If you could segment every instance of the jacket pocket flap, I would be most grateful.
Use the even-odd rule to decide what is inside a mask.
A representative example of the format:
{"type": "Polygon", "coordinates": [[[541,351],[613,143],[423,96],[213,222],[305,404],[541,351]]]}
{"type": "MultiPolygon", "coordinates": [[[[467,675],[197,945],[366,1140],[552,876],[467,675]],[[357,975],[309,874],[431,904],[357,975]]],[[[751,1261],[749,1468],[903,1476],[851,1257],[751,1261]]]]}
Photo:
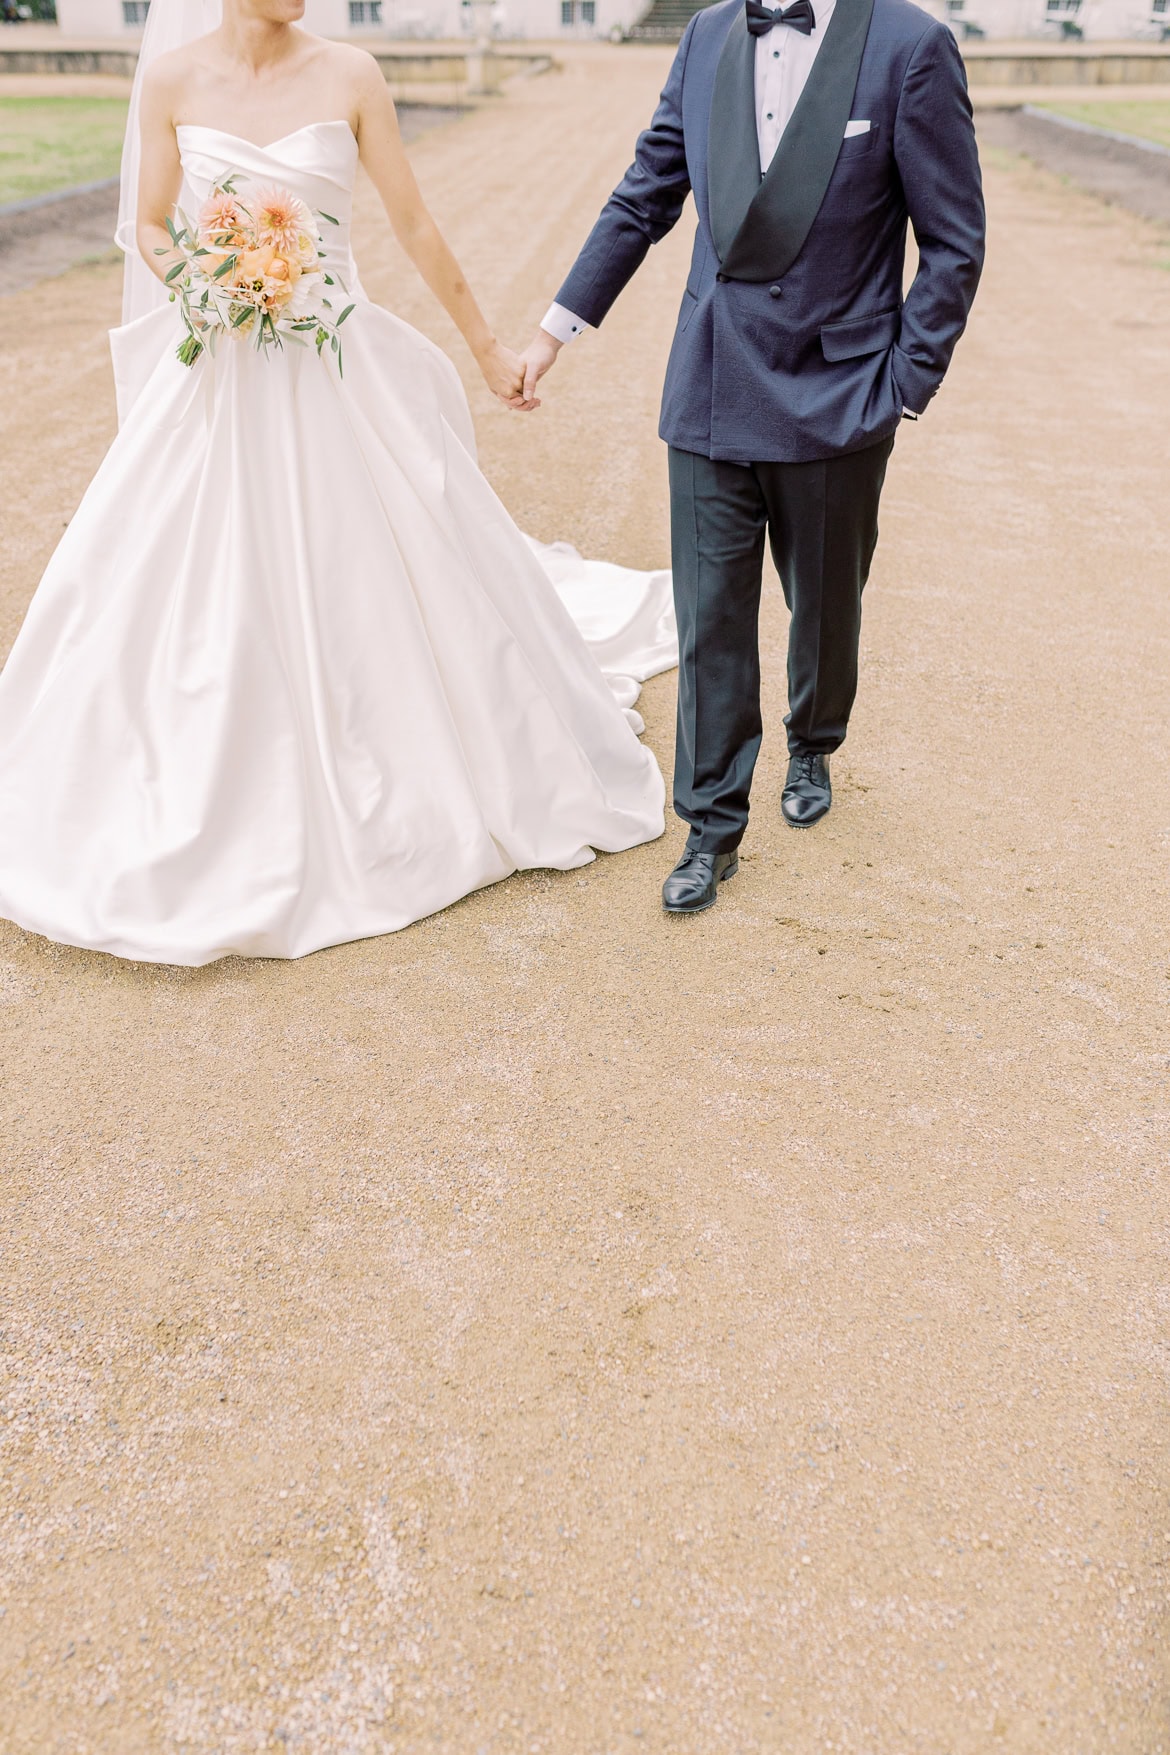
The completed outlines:
{"type": "Polygon", "coordinates": [[[819,329],[824,356],[830,362],[862,356],[887,349],[896,341],[900,330],[900,306],[886,310],[824,325],[819,329]]]}

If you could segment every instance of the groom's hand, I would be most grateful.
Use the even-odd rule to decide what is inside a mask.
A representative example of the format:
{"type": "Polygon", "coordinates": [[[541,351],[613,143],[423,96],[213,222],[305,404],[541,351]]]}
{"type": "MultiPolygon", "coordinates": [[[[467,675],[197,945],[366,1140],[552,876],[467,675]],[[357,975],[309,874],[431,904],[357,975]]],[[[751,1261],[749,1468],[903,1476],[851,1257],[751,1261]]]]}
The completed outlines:
{"type": "Polygon", "coordinates": [[[542,328],[538,328],[521,357],[524,365],[524,379],[520,407],[526,409],[538,407],[539,403],[535,396],[536,386],[555,361],[561,349],[562,343],[542,328]]]}

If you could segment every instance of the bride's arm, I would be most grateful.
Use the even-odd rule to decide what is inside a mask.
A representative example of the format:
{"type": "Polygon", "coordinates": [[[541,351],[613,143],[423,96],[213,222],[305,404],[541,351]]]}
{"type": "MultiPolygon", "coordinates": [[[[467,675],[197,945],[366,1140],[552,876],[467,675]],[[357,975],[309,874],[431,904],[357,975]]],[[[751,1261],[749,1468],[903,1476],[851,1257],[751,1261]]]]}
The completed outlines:
{"type": "Polygon", "coordinates": [[[426,207],[403,146],[395,108],[378,64],[364,54],[358,76],[357,133],[361,160],[381,198],[399,242],[463,335],[491,389],[504,401],[520,406],[524,367],[518,356],[497,342],[472,293],[456,259],[426,207]]]}
{"type": "Polygon", "coordinates": [[[172,118],[172,95],[168,82],[152,76],[156,69],[143,82],[140,114],[141,150],[136,233],[139,252],[152,272],[162,281],[177,259],[166,224],[178,198],[182,175],[179,151],[172,118]]]}

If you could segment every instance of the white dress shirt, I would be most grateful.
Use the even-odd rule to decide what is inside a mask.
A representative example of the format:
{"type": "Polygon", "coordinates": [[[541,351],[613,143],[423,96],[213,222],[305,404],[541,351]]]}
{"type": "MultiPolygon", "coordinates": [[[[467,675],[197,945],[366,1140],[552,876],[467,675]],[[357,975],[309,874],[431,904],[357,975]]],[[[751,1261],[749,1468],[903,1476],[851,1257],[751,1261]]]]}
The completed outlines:
{"type": "Polygon", "coordinates": [[[755,82],[756,116],[762,174],[768,171],[783,133],[802,94],[835,7],[836,0],[813,0],[816,22],[814,30],[808,36],[790,26],[776,26],[756,39],[755,82]]]}
{"type": "MultiPolygon", "coordinates": [[[[755,91],[757,133],[762,174],[767,172],[781,138],[802,93],[835,8],[836,0],[812,0],[817,23],[808,36],[788,25],[778,25],[756,38],[755,91]]],[[[540,325],[559,342],[567,343],[590,327],[574,314],[555,302],[540,325]]]]}

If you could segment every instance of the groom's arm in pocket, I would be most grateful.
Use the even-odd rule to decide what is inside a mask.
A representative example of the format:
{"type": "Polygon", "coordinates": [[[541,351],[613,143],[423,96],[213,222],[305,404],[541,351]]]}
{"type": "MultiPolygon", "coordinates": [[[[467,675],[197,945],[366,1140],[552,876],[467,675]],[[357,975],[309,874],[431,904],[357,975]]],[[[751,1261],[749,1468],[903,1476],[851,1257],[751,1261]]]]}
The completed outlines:
{"type": "Polygon", "coordinates": [[[975,134],[962,59],[952,32],[943,24],[925,30],[907,69],[897,107],[893,143],[895,160],[919,251],[919,267],[903,307],[900,337],[893,354],[893,374],[907,410],[921,412],[939,387],[966,322],[981,273],[985,244],[985,215],[975,134]]]}
{"type": "Polygon", "coordinates": [[[678,221],[690,189],[683,134],[682,89],[695,22],[693,18],[684,35],[653,119],[637,143],[634,161],[607,203],[556,298],[554,323],[544,325],[560,341],[568,340],[582,327],[599,325],[652,246],[663,238],[678,221]]]}

